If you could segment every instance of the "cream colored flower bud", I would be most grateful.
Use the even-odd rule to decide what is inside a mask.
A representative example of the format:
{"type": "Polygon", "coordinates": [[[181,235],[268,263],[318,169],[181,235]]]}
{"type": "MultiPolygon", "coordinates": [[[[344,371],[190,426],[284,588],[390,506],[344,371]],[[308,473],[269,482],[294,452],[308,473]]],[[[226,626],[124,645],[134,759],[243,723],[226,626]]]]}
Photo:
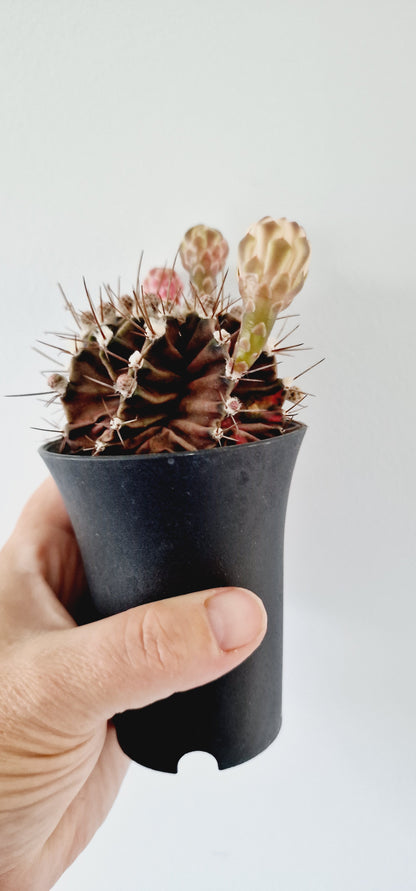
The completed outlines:
{"type": "Polygon", "coordinates": [[[275,221],[270,217],[265,217],[251,226],[239,246],[239,288],[243,301],[243,312],[239,336],[234,353],[234,372],[242,375],[249,369],[264,348],[278,314],[287,307],[301,288],[307,275],[310,249],[304,230],[295,222],[290,222],[284,218],[275,221]]]}
{"type": "Polygon", "coordinates": [[[303,228],[296,223],[283,218],[274,221],[269,215],[251,226],[246,235],[239,244],[239,288],[243,301],[256,302],[258,298],[269,300],[276,314],[285,309],[303,286],[308,270],[310,247],[303,228]]]}

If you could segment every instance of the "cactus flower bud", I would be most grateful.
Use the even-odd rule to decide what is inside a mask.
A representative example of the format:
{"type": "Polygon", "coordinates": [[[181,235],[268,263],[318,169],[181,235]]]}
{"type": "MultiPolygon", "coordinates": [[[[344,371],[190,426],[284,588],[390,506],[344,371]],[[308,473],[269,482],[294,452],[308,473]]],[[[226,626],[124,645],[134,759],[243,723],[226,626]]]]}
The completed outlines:
{"type": "Polygon", "coordinates": [[[234,367],[237,372],[242,373],[249,369],[263,348],[271,331],[277,315],[289,305],[293,298],[301,289],[307,275],[310,251],[310,247],[304,231],[296,222],[289,222],[285,217],[276,221],[269,217],[265,217],[251,227],[239,245],[239,288],[243,301],[244,308],[239,338],[234,355],[234,367]]]}
{"type": "Polygon", "coordinates": [[[163,303],[167,303],[171,302],[175,305],[179,302],[183,289],[183,284],[180,278],[174,270],[165,267],[163,268],[154,268],[150,270],[143,283],[143,292],[147,295],[155,295],[161,298],[163,303]]]}
{"type": "Polygon", "coordinates": [[[223,268],[228,255],[229,247],[221,232],[215,229],[200,224],[193,227],[187,231],[180,246],[180,255],[183,266],[189,273],[191,282],[199,295],[210,295],[215,290],[217,276],[223,268]]]}

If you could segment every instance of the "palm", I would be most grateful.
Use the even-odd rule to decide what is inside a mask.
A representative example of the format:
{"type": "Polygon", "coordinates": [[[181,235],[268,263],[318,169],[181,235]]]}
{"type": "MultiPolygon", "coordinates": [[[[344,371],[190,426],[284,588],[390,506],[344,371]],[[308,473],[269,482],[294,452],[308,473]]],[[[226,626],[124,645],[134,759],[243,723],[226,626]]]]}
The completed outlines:
{"type": "MultiPolygon", "coordinates": [[[[105,817],[116,795],[129,761],[118,746],[113,725],[107,722],[92,725],[87,716],[79,718],[74,726],[73,710],[65,690],[56,689],[51,682],[46,689],[40,688],[35,710],[31,701],[26,723],[20,716],[13,730],[20,743],[14,755],[7,751],[2,772],[13,793],[8,804],[7,823],[3,828],[0,815],[0,832],[6,832],[13,854],[10,865],[13,869],[12,887],[17,887],[16,880],[23,881],[31,864],[36,860],[38,873],[46,881],[55,880],[85,846],[105,817]]],[[[0,591],[0,611],[2,615],[0,642],[4,649],[15,648],[24,664],[26,652],[33,659],[33,649],[37,650],[36,665],[42,665],[43,632],[56,633],[76,625],[73,616],[86,587],[77,544],[62,502],[54,484],[49,480],[38,491],[28,504],[1,557],[9,563],[8,583],[0,591]]],[[[12,694],[24,697],[26,691],[13,689],[12,694]]],[[[49,887],[40,880],[39,888],[49,887]]],[[[0,738],[0,762],[2,757],[0,738]]]]}

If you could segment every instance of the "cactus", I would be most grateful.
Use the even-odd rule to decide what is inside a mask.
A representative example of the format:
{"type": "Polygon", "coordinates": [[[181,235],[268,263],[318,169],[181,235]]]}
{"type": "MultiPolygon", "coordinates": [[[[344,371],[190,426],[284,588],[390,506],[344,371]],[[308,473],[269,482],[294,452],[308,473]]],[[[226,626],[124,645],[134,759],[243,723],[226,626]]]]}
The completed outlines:
{"type": "Polygon", "coordinates": [[[90,310],[79,313],[66,301],[78,328],[74,339],[68,374],[52,374],[47,382],[65,410],[66,422],[60,447],[63,452],[84,452],[97,456],[103,454],[190,451],[251,442],[287,432],[297,425],[284,403],[301,401],[304,395],[292,380],[278,377],[277,355],[285,350],[267,342],[276,319],[300,289],[306,276],[310,249],[304,232],[297,224],[266,217],[251,228],[239,246],[239,288],[243,303],[237,306],[224,296],[224,279],[218,284],[229,248],[220,231],[199,225],[187,231],[179,250],[182,262],[190,277],[190,290],[186,295],[182,282],[174,269],[153,268],[139,288],[120,298],[107,285],[105,297],[95,307],[86,287],[90,310]]]}

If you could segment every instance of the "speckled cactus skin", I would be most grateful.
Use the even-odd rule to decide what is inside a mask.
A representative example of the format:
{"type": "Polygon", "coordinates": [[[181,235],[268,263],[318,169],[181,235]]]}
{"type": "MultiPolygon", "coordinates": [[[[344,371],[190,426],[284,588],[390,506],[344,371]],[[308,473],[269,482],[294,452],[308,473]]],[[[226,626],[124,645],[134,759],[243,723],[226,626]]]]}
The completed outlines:
{"type": "MultiPolygon", "coordinates": [[[[187,231],[179,252],[190,275],[190,290],[186,293],[176,270],[161,268],[152,269],[137,292],[119,297],[107,286],[105,299],[94,306],[88,292],[89,310],[79,313],[66,301],[77,326],[68,373],[51,375],[48,382],[65,411],[66,422],[60,447],[63,452],[86,453],[95,456],[107,454],[192,451],[252,442],[283,433],[297,426],[284,404],[300,402],[304,395],[292,380],[279,378],[275,351],[263,335],[258,339],[251,321],[254,313],[256,325],[265,324],[269,334],[272,326],[264,321],[268,299],[271,313],[275,312],[276,234],[280,232],[282,221],[272,221],[271,233],[273,262],[257,263],[257,292],[243,295],[242,277],[253,274],[250,264],[252,257],[264,257],[267,248],[264,220],[251,229],[240,247],[240,290],[243,296],[242,307],[224,296],[222,285],[217,281],[228,253],[228,245],[219,231],[200,225],[187,231]],[[268,296],[263,287],[262,275],[268,278],[268,296]],[[270,298],[270,269],[273,273],[270,298]]],[[[291,290],[295,291],[306,268],[296,258],[297,278],[291,279],[291,290]]],[[[299,253],[299,239],[294,238],[285,253],[299,253]]]]}

